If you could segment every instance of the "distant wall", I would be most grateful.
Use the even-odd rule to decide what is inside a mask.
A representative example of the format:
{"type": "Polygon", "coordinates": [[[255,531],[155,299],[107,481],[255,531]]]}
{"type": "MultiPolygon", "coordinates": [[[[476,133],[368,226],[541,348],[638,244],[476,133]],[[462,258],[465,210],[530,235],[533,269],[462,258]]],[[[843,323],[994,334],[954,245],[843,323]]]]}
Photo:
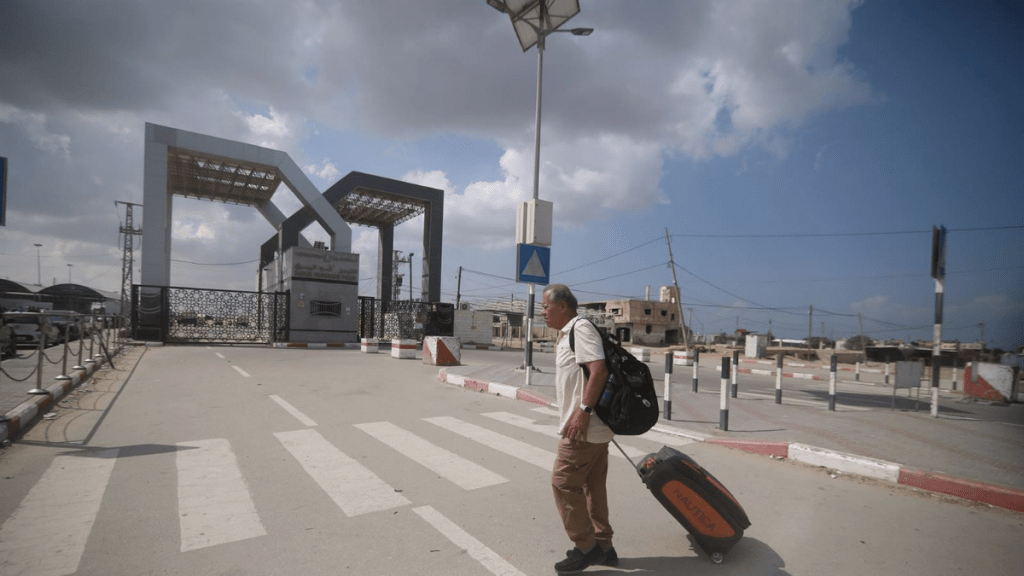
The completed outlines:
{"type": "Polygon", "coordinates": [[[492,335],[493,313],[488,311],[466,310],[455,310],[454,332],[454,336],[467,343],[484,344],[490,344],[492,340],[492,335]]]}

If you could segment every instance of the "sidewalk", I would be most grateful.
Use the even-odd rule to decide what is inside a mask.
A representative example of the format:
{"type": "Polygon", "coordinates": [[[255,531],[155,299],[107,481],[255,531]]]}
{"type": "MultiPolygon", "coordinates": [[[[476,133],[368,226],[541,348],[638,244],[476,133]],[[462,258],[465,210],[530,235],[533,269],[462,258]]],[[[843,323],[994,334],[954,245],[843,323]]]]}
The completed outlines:
{"type": "MultiPolygon", "coordinates": [[[[1024,512],[1024,426],[969,418],[962,396],[945,391],[940,398],[940,418],[930,417],[930,398],[922,398],[920,412],[846,407],[839,403],[834,413],[827,410],[827,400],[819,406],[790,403],[775,404],[773,399],[730,398],[729,431],[719,429],[719,381],[702,383],[697,394],[692,392],[690,369],[673,375],[671,392],[672,408],[671,419],[662,418],[654,429],[777,458],[786,458],[844,473],[869,477],[1024,512]]],[[[512,366],[459,366],[441,368],[438,377],[441,382],[547,406],[555,397],[553,368],[533,371],[529,388],[525,384],[525,372],[512,366]]],[[[654,377],[659,398],[663,398],[663,382],[654,377]]],[[[1005,407],[1024,415],[1024,405],[1005,407]]]]}

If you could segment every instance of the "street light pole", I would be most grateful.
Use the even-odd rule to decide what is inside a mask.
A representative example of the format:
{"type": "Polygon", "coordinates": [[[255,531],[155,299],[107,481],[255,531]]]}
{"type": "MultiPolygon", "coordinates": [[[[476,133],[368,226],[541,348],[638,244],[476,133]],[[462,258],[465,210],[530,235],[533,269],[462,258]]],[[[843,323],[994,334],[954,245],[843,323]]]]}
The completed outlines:
{"type": "MultiPolygon", "coordinates": [[[[509,16],[524,51],[529,49],[535,42],[538,52],[535,123],[535,147],[533,189],[533,201],[539,200],[540,145],[541,139],[543,57],[546,36],[555,32],[568,32],[578,36],[586,36],[594,31],[589,28],[576,28],[569,30],[558,30],[560,26],[579,12],[578,2],[573,2],[565,13],[551,14],[549,8],[550,0],[541,0],[535,3],[527,3],[513,10],[505,0],[487,0],[488,4],[500,12],[509,16]]],[[[524,348],[524,365],[527,386],[531,385],[533,332],[536,284],[531,282],[528,286],[528,295],[526,315],[526,324],[527,336],[524,348]]]]}
{"type": "Polygon", "coordinates": [[[33,245],[37,248],[37,285],[41,286],[41,262],[40,249],[42,244],[37,243],[33,245]]]}
{"type": "Polygon", "coordinates": [[[73,264],[67,263],[68,268],[68,272],[69,276],[68,283],[70,284],[72,281],[72,268],[73,264]]]}

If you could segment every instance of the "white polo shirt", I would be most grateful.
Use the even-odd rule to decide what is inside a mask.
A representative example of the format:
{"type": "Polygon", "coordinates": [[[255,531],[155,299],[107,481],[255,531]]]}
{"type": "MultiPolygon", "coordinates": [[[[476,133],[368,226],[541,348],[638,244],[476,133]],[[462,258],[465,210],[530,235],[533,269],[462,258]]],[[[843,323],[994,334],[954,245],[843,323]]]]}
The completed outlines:
{"type": "MultiPolygon", "coordinates": [[[[580,364],[604,359],[603,345],[599,334],[593,324],[577,316],[572,319],[561,329],[562,333],[556,347],[556,402],[560,416],[558,433],[562,434],[572,411],[580,407],[584,387],[586,380],[580,364]],[[570,348],[569,335],[571,328],[575,325],[574,340],[575,352],[570,348]]],[[[591,414],[587,437],[587,443],[609,443],[615,435],[596,414],[591,414]]]]}

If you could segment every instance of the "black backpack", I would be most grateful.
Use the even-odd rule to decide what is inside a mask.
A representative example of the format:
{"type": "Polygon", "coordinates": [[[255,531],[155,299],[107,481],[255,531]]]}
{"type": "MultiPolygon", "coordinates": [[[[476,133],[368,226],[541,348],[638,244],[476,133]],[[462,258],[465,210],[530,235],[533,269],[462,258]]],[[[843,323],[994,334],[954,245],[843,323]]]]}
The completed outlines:
{"type": "MultiPolygon", "coordinates": [[[[593,410],[616,435],[639,435],[648,431],[656,424],[659,417],[659,410],[653,378],[647,365],[625,350],[618,339],[594,325],[601,337],[604,350],[606,365],[609,375],[599,401],[593,410]]],[[[574,324],[569,333],[569,346],[575,354],[574,324]]],[[[589,378],[589,370],[583,365],[585,377],[589,378]]]]}

